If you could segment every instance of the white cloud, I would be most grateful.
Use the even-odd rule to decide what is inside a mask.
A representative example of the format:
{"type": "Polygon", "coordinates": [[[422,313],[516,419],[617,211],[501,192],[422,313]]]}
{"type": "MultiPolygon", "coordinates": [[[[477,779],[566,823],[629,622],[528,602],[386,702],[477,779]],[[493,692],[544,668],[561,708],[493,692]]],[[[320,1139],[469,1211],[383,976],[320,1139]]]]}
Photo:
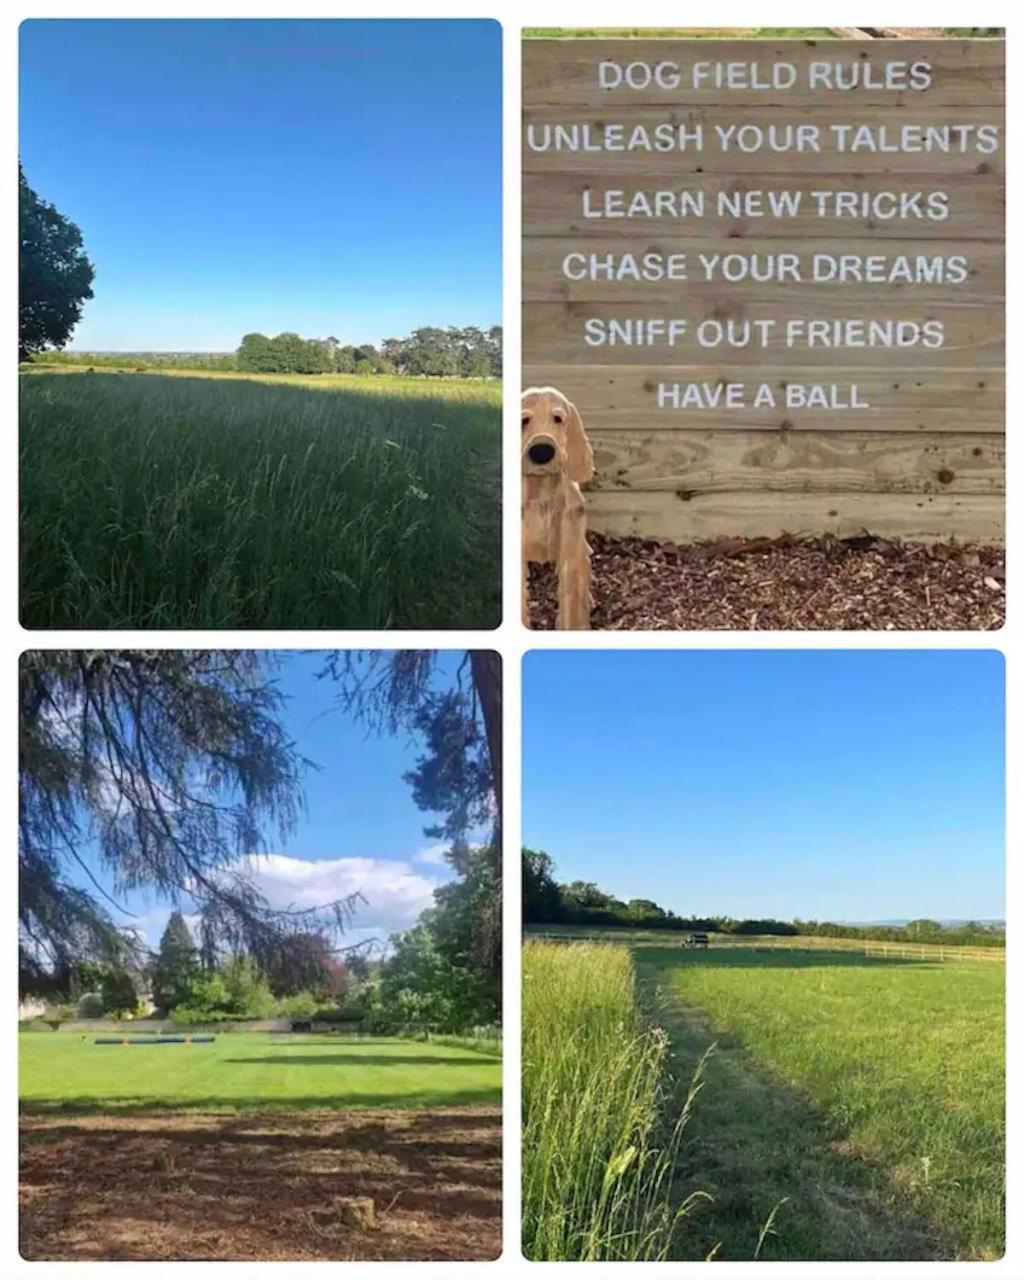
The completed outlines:
{"type": "Polygon", "coordinates": [[[413,860],[418,863],[431,866],[447,867],[446,855],[450,847],[446,844],[434,844],[415,854],[413,860]]]}
{"type": "Polygon", "coordinates": [[[278,909],[315,907],[357,892],[361,892],[367,903],[358,907],[351,931],[344,941],[373,936],[384,939],[413,925],[421,912],[432,905],[436,882],[419,873],[410,862],[356,857],[312,861],[277,854],[263,856],[251,855],[230,865],[227,870],[246,874],[273,907],[278,909]]]}

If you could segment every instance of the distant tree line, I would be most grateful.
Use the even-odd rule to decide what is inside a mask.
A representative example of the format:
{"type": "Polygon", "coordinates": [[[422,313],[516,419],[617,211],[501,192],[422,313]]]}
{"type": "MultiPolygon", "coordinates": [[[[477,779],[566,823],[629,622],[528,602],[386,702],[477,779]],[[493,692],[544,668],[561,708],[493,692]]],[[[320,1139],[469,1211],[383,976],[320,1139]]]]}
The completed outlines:
{"type": "Polygon", "coordinates": [[[929,919],[914,920],[905,925],[856,925],[802,920],[784,921],[771,918],[738,920],[727,916],[682,916],[648,899],[619,900],[591,882],[577,881],[562,884],[555,879],[555,863],[546,852],[524,848],[522,854],[523,902],[524,923],[528,925],[552,924],[625,929],[658,929],[676,932],[708,932],[754,936],[819,936],[884,941],[908,941],[957,945],[1005,947],[1005,932],[991,924],[970,921],[951,927],[929,919]]]}
{"type": "Polygon", "coordinates": [[[502,371],[502,327],[494,326],[486,330],[475,328],[419,328],[406,338],[388,338],[379,345],[341,345],[336,338],[306,339],[291,331],[271,337],[255,332],[244,336],[236,352],[67,352],[50,348],[35,350],[31,357],[36,364],[136,370],[161,369],[306,375],[341,374],[416,377],[500,378],[502,371]]]}
{"type": "Polygon", "coordinates": [[[178,369],[182,370],[234,372],[238,370],[237,357],[234,352],[106,352],[66,351],[47,349],[37,353],[32,360],[33,364],[48,366],[64,366],[144,372],[150,370],[178,369]]]}
{"type": "Polygon", "coordinates": [[[465,328],[421,327],[405,338],[387,338],[376,348],[373,344],[343,345],[336,338],[304,339],[294,332],[286,332],[273,337],[254,332],[244,336],[236,356],[237,369],[250,372],[312,374],[334,373],[367,375],[380,374],[422,377],[500,377],[502,369],[502,331],[499,325],[486,330],[472,326],[465,328]]]}

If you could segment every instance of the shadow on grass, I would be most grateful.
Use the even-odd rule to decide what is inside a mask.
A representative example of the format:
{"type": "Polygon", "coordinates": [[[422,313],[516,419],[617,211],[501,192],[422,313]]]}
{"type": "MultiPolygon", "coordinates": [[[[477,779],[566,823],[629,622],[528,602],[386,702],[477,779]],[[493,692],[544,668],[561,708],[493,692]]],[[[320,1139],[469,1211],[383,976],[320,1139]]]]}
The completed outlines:
{"type": "Polygon", "coordinates": [[[757,950],[752,947],[715,947],[705,950],[653,947],[633,950],[637,963],[650,968],[677,968],[683,965],[725,968],[880,968],[935,967],[945,962],[922,957],[870,956],[854,951],[801,950],[784,948],[757,950]]]}
{"type": "Polygon", "coordinates": [[[214,1095],[191,1098],[165,1098],[146,1096],[71,1097],[58,1100],[21,1099],[19,1111],[24,1116],[87,1115],[121,1114],[136,1111],[169,1112],[232,1112],[338,1110],[407,1110],[501,1105],[501,1086],[485,1087],[455,1090],[428,1089],[392,1095],[344,1092],[293,1097],[264,1095],[235,1097],[214,1095]]]}
{"type": "MultiPolygon", "coordinates": [[[[896,1261],[953,1259],[957,1253],[940,1228],[901,1206],[885,1173],[845,1147],[844,1137],[803,1094],[780,1080],[748,1050],[740,1036],[716,1029],[700,1012],[683,1004],[673,993],[658,988],[658,1018],[670,1036],[675,1077],[685,1082],[703,1053],[713,1044],[717,1046],[707,1063],[704,1086],[696,1099],[681,1153],[676,1186],[680,1198],[698,1189],[711,1195],[680,1225],[672,1255],[677,1260],[701,1260],[717,1248],[717,1259],[737,1261],[896,1261]],[[760,1232],[769,1221],[771,1226],[759,1243],[760,1232]]],[[[664,964],[647,965],[645,956],[637,962],[642,978],[657,983],[664,964]]]]}
{"type": "Polygon", "coordinates": [[[426,1055],[342,1053],[325,1053],[306,1057],[287,1055],[255,1056],[224,1058],[224,1062],[236,1065],[280,1065],[290,1067],[353,1066],[389,1067],[394,1066],[437,1066],[457,1068],[464,1067],[480,1068],[492,1060],[482,1056],[434,1056],[426,1055]]]}

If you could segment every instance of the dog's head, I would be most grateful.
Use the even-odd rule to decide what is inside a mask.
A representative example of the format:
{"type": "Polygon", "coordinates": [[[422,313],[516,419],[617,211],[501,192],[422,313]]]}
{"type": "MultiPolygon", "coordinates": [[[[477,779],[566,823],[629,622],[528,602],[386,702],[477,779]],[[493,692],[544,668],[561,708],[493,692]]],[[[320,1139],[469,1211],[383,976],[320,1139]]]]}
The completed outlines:
{"type": "Polygon", "coordinates": [[[592,450],[585,434],[579,413],[574,405],[556,388],[528,388],[522,395],[522,468],[524,474],[535,475],[565,474],[578,484],[591,479],[594,470],[592,450]]]}

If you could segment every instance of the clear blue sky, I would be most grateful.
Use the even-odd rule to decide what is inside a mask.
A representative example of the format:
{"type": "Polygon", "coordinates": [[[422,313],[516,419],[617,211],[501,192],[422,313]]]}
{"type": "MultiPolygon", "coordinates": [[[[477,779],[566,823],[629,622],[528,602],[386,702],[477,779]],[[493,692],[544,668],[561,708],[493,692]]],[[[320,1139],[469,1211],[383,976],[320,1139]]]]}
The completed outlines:
{"type": "MultiPolygon", "coordinates": [[[[324,664],[323,654],[286,653],[276,676],[286,700],[283,722],[300,752],[321,768],[305,774],[307,810],[291,840],[269,844],[273,858],[253,864],[253,875],[270,902],[277,907],[319,905],[359,888],[369,901],[356,920],[352,938],[387,937],[412,925],[422,910],[431,905],[433,889],[452,877],[440,847],[422,834],[435,816],[417,810],[403,776],[421,753],[421,745],[407,738],[368,736],[366,730],[336,706],[338,687],[333,681],[316,679],[324,664]]],[[[122,925],[137,927],[153,943],[157,942],[172,908],[155,895],[132,893],[121,900],[134,915],[117,917],[122,925]]],[[[434,681],[439,685],[450,685],[462,654],[440,654],[434,681]]],[[[94,848],[83,851],[107,889],[111,878],[97,868],[94,848]]]]}
{"type": "Polygon", "coordinates": [[[995,652],[861,651],[530,652],[524,662],[523,840],[555,858],[559,880],[590,880],[621,898],[648,897],[679,913],[861,921],[910,917],[1001,918],[1004,913],[1003,657],[995,652]]]}
{"type": "Polygon", "coordinates": [[[296,330],[304,336],[374,343],[425,324],[490,326],[501,322],[501,30],[491,20],[28,20],[21,25],[20,153],[29,184],[79,226],[96,269],[95,294],[70,345],[89,350],[234,350],[244,332],[296,330]]]}

